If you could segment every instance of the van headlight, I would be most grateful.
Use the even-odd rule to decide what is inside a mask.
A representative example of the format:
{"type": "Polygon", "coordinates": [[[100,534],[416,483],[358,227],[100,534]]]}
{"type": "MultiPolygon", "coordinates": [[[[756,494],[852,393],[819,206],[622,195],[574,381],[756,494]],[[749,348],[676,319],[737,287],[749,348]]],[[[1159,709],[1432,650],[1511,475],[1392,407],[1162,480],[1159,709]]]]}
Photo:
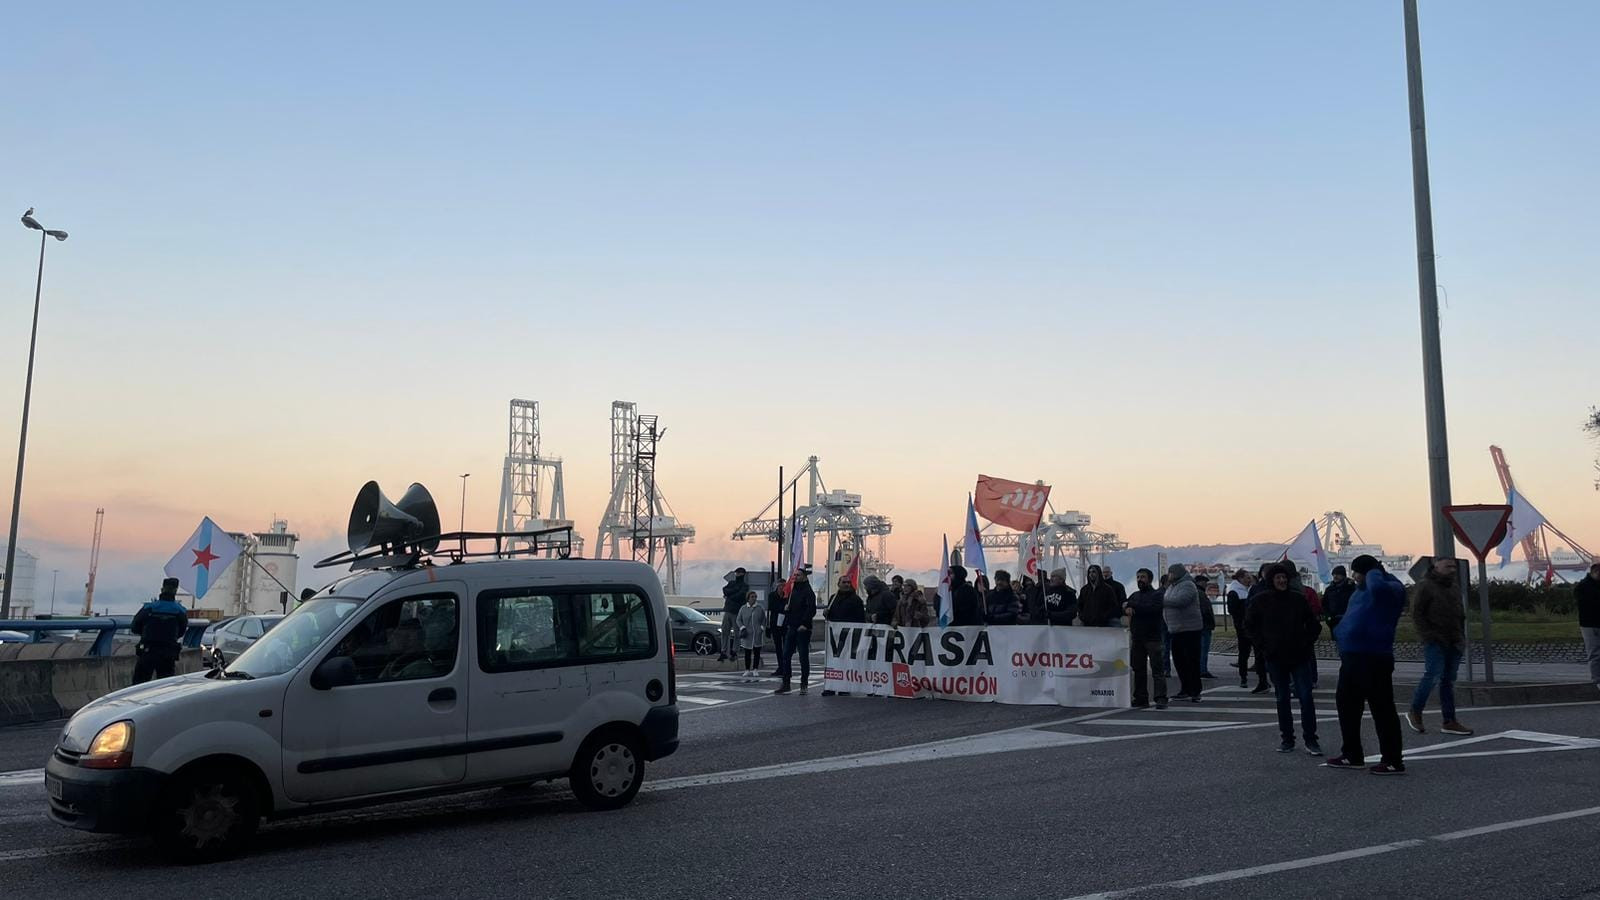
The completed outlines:
{"type": "Polygon", "coordinates": [[[131,765],[134,730],[131,721],[124,720],[109,724],[100,730],[91,742],[89,749],[78,761],[79,765],[86,768],[99,768],[103,769],[126,768],[131,765]]]}

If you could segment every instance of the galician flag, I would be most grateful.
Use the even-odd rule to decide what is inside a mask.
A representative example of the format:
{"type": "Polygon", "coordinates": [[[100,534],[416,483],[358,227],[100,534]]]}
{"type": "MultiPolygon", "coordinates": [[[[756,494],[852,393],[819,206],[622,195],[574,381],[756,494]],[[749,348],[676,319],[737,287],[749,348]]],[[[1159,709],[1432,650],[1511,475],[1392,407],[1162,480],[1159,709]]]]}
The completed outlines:
{"type": "MultiPolygon", "coordinates": [[[[1546,523],[1545,517],[1513,487],[1508,492],[1507,502],[1512,508],[1505,538],[1499,549],[1500,564],[1502,568],[1509,562],[1514,548],[1525,539],[1537,533],[1546,523]]],[[[1530,578],[1537,574],[1530,571],[1530,578]]]]}
{"type": "Polygon", "coordinates": [[[939,627],[944,628],[950,624],[952,599],[950,576],[950,560],[947,535],[942,535],[942,549],[939,567],[940,578],[936,594],[939,612],[939,627]]]}
{"type": "Polygon", "coordinates": [[[970,493],[967,513],[962,556],[964,567],[972,571],[974,576],[978,573],[988,574],[987,567],[972,496],[970,493]]]}
{"type": "Polygon", "coordinates": [[[242,552],[238,544],[208,517],[205,517],[189,540],[165,566],[165,575],[179,579],[180,588],[192,594],[196,600],[202,599],[213,583],[242,552]]]}
{"type": "Polygon", "coordinates": [[[1293,562],[1310,562],[1320,581],[1325,584],[1331,581],[1331,568],[1313,519],[1287,548],[1283,559],[1293,562]]]}

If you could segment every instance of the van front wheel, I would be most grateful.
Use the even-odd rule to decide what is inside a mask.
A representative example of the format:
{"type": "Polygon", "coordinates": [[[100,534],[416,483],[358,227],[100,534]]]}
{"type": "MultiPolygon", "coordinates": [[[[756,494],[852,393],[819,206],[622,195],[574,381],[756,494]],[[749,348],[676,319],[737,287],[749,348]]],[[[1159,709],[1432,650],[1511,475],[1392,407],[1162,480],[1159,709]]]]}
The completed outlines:
{"type": "Polygon", "coordinates": [[[569,776],[574,793],[585,806],[599,810],[617,809],[629,803],[639,791],[644,777],[644,763],[637,739],[618,730],[594,735],[580,748],[569,776]]]}
{"type": "Polygon", "coordinates": [[[223,765],[205,765],[179,774],[169,788],[154,823],[154,837],[158,846],[170,860],[185,863],[204,863],[235,857],[246,848],[258,827],[260,814],[254,790],[247,778],[234,767],[223,765]]]}

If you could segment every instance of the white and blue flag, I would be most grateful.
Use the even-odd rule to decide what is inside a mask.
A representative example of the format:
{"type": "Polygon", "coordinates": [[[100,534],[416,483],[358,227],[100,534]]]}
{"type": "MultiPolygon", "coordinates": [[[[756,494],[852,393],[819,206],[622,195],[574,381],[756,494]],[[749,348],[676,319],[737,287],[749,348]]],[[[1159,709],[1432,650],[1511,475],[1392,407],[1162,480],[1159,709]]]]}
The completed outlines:
{"type": "Polygon", "coordinates": [[[180,588],[188,592],[197,600],[201,599],[217,579],[242,552],[240,546],[223,530],[206,516],[189,540],[165,566],[165,575],[179,580],[180,588]]]}

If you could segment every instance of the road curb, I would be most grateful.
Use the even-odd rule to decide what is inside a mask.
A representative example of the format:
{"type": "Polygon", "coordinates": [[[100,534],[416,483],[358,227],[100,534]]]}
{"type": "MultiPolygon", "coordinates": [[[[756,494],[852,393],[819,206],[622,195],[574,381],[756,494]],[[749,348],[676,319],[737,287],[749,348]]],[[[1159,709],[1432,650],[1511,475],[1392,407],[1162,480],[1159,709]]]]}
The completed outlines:
{"type": "Polygon", "coordinates": [[[1594,684],[1586,682],[1531,684],[1491,684],[1456,682],[1455,691],[1457,704],[1468,706],[1496,706],[1568,702],[1595,701],[1600,699],[1600,692],[1594,684]]]}

